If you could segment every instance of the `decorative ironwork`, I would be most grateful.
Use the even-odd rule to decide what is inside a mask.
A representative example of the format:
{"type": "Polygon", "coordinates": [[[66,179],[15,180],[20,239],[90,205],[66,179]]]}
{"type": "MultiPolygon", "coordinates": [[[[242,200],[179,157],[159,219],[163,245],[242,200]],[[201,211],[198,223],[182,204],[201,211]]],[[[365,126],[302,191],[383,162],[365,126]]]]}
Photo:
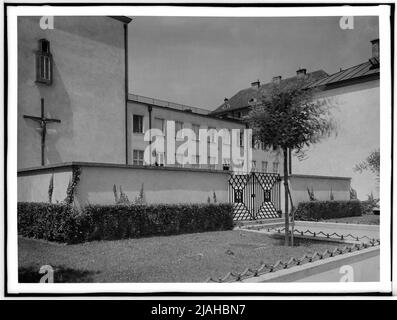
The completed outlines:
{"type": "Polygon", "coordinates": [[[234,206],[234,220],[250,220],[272,218],[279,218],[281,214],[280,191],[280,183],[281,179],[279,174],[273,173],[252,172],[248,174],[231,174],[229,181],[229,200],[234,206]]]}
{"type": "MultiPolygon", "coordinates": [[[[358,251],[373,247],[380,246],[380,239],[374,239],[366,243],[360,243],[342,247],[343,248],[336,248],[333,250],[328,249],[323,252],[315,252],[312,254],[306,254],[299,258],[292,257],[288,260],[284,261],[279,260],[274,264],[263,264],[258,268],[246,268],[243,272],[239,273],[228,272],[224,277],[215,278],[209,277],[205,282],[215,282],[217,283],[243,281],[242,280],[253,277],[257,277],[264,274],[271,273],[284,269],[286,269],[312,262],[329,258],[344,254],[358,251]]],[[[340,240],[346,239],[347,235],[341,235],[340,240]]]]}

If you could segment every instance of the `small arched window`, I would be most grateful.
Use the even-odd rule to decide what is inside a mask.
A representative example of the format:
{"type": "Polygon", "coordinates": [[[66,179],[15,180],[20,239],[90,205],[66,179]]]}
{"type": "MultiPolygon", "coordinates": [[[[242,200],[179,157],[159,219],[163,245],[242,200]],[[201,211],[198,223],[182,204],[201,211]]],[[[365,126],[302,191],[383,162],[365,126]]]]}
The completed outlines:
{"type": "Polygon", "coordinates": [[[39,49],[36,53],[36,81],[42,83],[49,85],[52,83],[52,56],[50,50],[50,42],[45,39],[39,39],[39,49]]]}

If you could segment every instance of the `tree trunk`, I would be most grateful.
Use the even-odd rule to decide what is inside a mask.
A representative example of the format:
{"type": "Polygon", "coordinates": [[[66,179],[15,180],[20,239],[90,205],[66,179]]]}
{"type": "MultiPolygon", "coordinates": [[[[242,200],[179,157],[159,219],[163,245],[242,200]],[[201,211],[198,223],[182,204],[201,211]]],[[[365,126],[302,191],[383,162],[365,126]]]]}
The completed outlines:
{"type": "Polygon", "coordinates": [[[289,200],[288,187],[288,149],[284,147],[283,151],[284,163],[284,180],[285,200],[285,246],[289,246],[289,215],[288,204],[289,200]]]}

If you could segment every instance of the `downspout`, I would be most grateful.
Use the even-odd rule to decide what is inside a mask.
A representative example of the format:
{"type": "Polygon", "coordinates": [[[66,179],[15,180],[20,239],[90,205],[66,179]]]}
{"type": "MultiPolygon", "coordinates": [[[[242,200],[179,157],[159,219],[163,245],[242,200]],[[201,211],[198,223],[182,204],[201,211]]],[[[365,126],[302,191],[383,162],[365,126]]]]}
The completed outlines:
{"type": "MultiPolygon", "coordinates": [[[[151,133],[152,125],[152,106],[150,105],[148,105],[148,109],[149,123],[149,144],[150,160],[152,156],[152,151],[151,147],[152,139],[151,133]]],[[[151,160],[150,165],[152,165],[152,161],[151,160]]]]}
{"type": "Polygon", "coordinates": [[[124,35],[125,63],[125,115],[125,162],[128,166],[128,145],[129,141],[128,136],[128,24],[124,22],[124,35]]]}

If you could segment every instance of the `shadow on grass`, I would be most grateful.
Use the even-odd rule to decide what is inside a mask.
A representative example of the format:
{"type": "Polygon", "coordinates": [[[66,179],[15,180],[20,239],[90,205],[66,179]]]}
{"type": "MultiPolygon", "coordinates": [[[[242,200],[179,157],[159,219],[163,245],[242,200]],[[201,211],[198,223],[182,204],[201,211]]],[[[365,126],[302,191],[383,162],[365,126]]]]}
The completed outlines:
{"type": "MultiPolygon", "coordinates": [[[[54,279],[54,283],[70,283],[89,282],[93,282],[92,276],[101,272],[97,271],[77,270],[60,266],[53,267],[54,273],[53,275],[54,279]]],[[[28,267],[20,267],[18,270],[18,283],[39,283],[44,274],[39,274],[40,266],[30,266],[28,267]]]]}

